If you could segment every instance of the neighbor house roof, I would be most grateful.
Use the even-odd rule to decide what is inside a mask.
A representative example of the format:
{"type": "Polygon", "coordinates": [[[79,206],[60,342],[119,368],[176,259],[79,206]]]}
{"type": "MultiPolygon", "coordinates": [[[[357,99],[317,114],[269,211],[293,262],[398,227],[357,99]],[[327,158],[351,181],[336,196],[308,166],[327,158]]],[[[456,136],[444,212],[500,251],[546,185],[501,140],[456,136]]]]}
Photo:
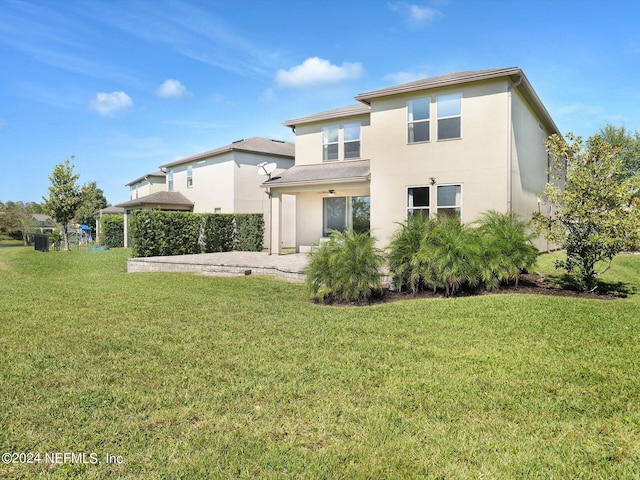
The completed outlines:
{"type": "Polygon", "coordinates": [[[238,140],[221,147],[161,165],[161,168],[167,168],[207,158],[229,152],[236,151],[261,154],[271,156],[289,158],[293,160],[295,156],[295,146],[293,143],[259,137],[251,137],[253,138],[238,140]]]}
{"type": "Polygon", "coordinates": [[[155,208],[170,207],[186,207],[182,209],[192,208],[194,204],[182,194],[180,192],[170,191],[161,191],[116,205],[116,207],[120,207],[126,209],[137,207],[155,208]]]}
{"type": "Polygon", "coordinates": [[[368,105],[375,99],[379,98],[425,90],[501,78],[509,78],[518,90],[540,118],[549,132],[559,134],[560,132],[523,72],[519,67],[503,68],[460,72],[425,78],[417,81],[401,84],[356,95],[355,99],[368,105]]]}
{"type": "Polygon", "coordinates": [[[307,116],[289,120],[283,123],[284,126],[290,127],[294,127],[297,125],[319,121],[329,120],[335,118],[343,118],[349,116],[361,115],[370,113],[370,107],[362,103],[355,104],[326,111],[307,116]]]}
{"type": "Polygon", "coordinates": [[[53,226],[56,224],[55,223],[51,216],[44,214],[34,214],[33,213],[32,218],[44,226],[53,226]]]}
{"type": "Polygon", "coordinates": [[[140,182],[149,178],[150,177],[163,178],[167,177],[165,173],[159,170],[158,171],[151,173],[147,174],[132,181],[126,184],[126,186],[130,186],[140,182]]]}
{"type": "Polygon", "coordinates": [[[291,186],[297,186],[334,183],[346,183],[364,181],[370,180],[370,160],[348,160],[338,162],[328,162],[320,164],[306,165],[298,165],[284,171],[278,176],[261,184],[264,187],[291,186]]]}
{"type": "Polygon", "coordinates": [[[109,214],[123,214],[124,212],[124,208],[115,206],[111,206],[99,210],[95,212],[94,211],[94,215],[109,214]]]}

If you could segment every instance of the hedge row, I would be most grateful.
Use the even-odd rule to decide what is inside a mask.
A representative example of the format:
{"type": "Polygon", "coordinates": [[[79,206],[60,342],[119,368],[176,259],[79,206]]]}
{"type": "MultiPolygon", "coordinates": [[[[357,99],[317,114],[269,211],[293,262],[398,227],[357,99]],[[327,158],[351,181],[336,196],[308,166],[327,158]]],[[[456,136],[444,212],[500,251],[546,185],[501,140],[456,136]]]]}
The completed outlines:
{"type": "Polygon", "coordinates": [[[146,210],[139,210],[130,215],[130,231],[133,257],[163,256],[232,251],[261,251],[263,247],[264,229],[264,220],[262,214],[199,214],[188,212],[173,212],[146,210]]]}
{"type": "Polygon", "coordinates": [[[101,244],[114,248],[124,246],[124,219],[123,215],[111,214],[107,214],[102,216],[100,221],[101,225],[101,236],[100,240],[101,244]]]}

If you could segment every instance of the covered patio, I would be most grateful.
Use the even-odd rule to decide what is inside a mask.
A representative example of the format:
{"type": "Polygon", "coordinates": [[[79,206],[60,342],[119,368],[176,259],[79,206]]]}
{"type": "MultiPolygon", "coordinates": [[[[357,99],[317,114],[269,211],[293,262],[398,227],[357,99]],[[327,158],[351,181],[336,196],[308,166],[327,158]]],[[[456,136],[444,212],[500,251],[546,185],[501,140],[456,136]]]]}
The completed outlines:
{"type": "Polygon", "coordinates": [[[308,254],[295,253],[280,255],[271,255],[265,252],[245,252],[236,251],[190,255],[162,256],[156,257],[130,258],[127,262],[127,269],[128,273],[143,272],[191,272],[206,275],[218,275],[222,276],[231,275],[271,275],[292,281],[304,281],[305,277],[302,272],[306,266],[309,258],[308,254]]]}

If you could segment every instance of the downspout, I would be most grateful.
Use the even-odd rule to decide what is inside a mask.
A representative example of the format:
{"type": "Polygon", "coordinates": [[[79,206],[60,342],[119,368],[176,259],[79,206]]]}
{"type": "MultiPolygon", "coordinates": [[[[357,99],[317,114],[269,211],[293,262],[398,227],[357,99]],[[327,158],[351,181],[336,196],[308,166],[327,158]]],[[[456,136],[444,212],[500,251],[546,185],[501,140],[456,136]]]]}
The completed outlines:
{"type": "Polygon", "coordinates": [[[266,192],[266,193],[268,197],[269,207],[269,243],[268,256],[272,255],[272,249],[273,233],[272,231],[273,225],[272,210],[273,212],[272,204],[272,200],[271,189],[267,187],[266,192]]]}
{"type": "Polygon", "coordinates": [[[507,152],[507,212],[512,213],[512,176],[513,154],[513,138],[512,140],[513,132],[512,109],[512,90],[520,85],[522,81],[522,76],[519,76],[517,81],[508,87],[507,93],[508,109],[507,113],[508,125],[507,152]]]}

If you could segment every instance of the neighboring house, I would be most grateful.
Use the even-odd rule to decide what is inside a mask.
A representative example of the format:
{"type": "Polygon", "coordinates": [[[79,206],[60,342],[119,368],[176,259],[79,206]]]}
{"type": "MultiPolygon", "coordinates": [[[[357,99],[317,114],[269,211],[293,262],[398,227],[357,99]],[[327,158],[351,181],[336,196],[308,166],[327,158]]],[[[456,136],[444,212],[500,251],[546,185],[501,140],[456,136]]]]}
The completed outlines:
{"type": "Polygon", "coordinates": [[[101,238],[102,232],[102,215],[124,215],[124,208],[120,207],[111,206],[101,209],[94,213],[94,217],[96,220],[96,242],[101,244],[102,240],[101,238]]]}
{"type": "Polygon", "coordinates": [[[56,224],[52,217],[48,215],[44,214],[33,214],[32,216],[34,227],[38,230],[40,234],[52,233],[56,228],[56,224]]]}
{"type": "Polygon", "coordinates": [[[538,207],[538,197],[546,185],[548,160],[544,142],[550,134],[560,132],[521,69],[515,67],[448,74],[357,95],[358,104],[287,121],[284,125],[292,128],[296,135],[296,166],[262,184],[272,197],[273,220],[270,228],[273,245],[278,246],[285,214],[281,209],[283,199],[294,195],[296,199],[296,247],[299,252],[307,251],[329,234],[330,229],[343,230],[348,227],[360,230],[370,229],[381,247],[386,246],[398,225],[410,215],[419,214],[434,217],[439,214],[455,215],[465,223],[474,221],[483,210],[514,211],[527,220],[538,207]]]}
{"type": "Polygon", "coordinates": [[[126,185],[126,186],[130,187],[130,200],[135,200],[141,197],[144,197],[154,193],[166,190],[165,172],[161,171],[156,171],[134,180],[126,185]]]}
{"type": "MultiPolygon", "coordinates": [[[[293,143],[259,137],[254,137],[244,140],[239,140],[219,148],[161,165],[160,169],[165,178],[161,190],[141,196],[141,182],[150,175],[126,184],[130,187],[138,185],[138,197],[117,205],[125,209],[125,221],[129,212],[136,209],[182,210],[205,213],[263,213],[266,225],[270,224],[270,203],[268,195],[260,186],[266,177],[258,175],[258,165],[265,162],[275,164],[271,177],[275,178],[294,164],[295,148],[293,143]]],[[[294,233],[295,201],[292,199],[283,206],[290,220],[284,223],[280,247],[294,246],[294,233]]],[[[148,183],[148,189],[160,188],[158,184],[148,183]]],[[[129,246],[128,231],[125,231],[125,244],[129,246]]],[[[125,229],[129,228],[126,220],[125,229]]]]}

